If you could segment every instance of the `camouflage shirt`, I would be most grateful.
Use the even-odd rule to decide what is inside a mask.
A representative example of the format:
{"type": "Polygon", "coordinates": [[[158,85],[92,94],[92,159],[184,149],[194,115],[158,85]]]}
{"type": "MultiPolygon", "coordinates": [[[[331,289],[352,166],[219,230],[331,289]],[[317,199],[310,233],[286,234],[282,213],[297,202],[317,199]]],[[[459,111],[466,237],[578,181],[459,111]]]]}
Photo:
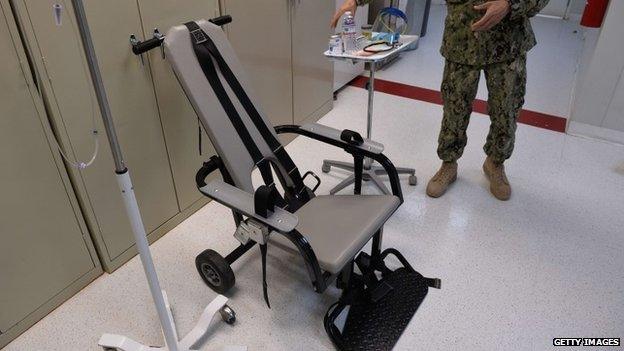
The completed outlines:
{"type": "MultiPolygon", "coordinates": [[[[473,65],[482,65],[511,60],[528,51],[537,43],[529,19],[534,16],[546,6],[549,0],[508,0],[510,4],[510,11],[509,15],[489,31],[475,32],[471,31],[471,25],[484,15],[484,11],[474,10],[473,6],[486,2],[485,0],[447,0],[448,13],[445,22],[445,27],[441,50],[441,54],[448,60],[459,63],[473,65]]],[[[368,3],[373,0],[355,0],[360,4],[368,3]]]]}

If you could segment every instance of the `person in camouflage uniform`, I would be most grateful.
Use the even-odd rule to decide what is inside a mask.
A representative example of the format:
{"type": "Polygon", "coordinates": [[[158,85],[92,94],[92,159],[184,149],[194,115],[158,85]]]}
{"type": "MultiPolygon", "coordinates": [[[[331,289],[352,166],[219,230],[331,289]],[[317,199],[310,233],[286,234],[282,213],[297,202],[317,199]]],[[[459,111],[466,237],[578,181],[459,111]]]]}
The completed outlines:
{"type": "MultiPolygon", "coordinates": [[[[457,178],[457,160],[461,157],[467,141],[466,131],[477,91],[481,71],[484,71],[488,90],[488,111],[491,123],[484,149],[487,156],[483,168],[490,181],[490,190],[497,199],[506,200],[511,197],[511,188],[505,173],[503,163],[513,152],[517,119],[524,101],[526,82],[526,54],[537,43],[529,20],[548,4],[549,0],[447,0],[447,14],[441,52],[446,60],[441,90],[444,103],[443,119],[438,141],[438,155],[443,162],[441,168],[431,179],[427,188],[427,194],[432,197],[440,197],[457,178]]],[[[373,0],[346,0],[331,22],[334,27],[344,12],[349,11],[355,12],[356,8],[373,0]]]]}

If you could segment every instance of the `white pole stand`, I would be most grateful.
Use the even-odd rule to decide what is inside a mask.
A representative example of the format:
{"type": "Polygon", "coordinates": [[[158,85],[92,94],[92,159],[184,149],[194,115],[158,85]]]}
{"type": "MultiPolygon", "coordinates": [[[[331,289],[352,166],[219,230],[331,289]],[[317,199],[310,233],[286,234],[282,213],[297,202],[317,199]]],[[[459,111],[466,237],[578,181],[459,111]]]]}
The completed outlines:
{"type": "MultiPolygon", "coordinates": [[[[226,323],[231,324],[235,322],[235,312],[226,304],[228,299],[221,295],[217,296],[204,310],[196,326],[183,339],[179,340],[173,317],[166,293],[160,289],[160,285],[154,265],[146,235],[128,170],[123,173],[118,173],[117,178],[126,209],[128,213],[140,258],[142,263],[150,290],[158,315],[165,340],[167,346],[161,347],[146,346],[124,336],[105,334],[101,337],[98,343],[105,351],[190,351],[195,350],[196,345],[208,332],[213,317],[218,312],[226,323]]],[[[246,347],[228,347],[227,350],[234,351],[246,351],[246,347]]]]}
{"type": "MultiPolygon", "coordinates": [[[[219,294],[204,310],[195,327],[179,342],[178,347],[179,351],[186,351],[197,350],[193,348],[200,340],[204,339],[215,316],[218,312],[225,323],[232,324],[235,320],[235,313],[226,304],[229,299],[219,294]]],[[[119,351],[169,351],[167,347],[152,347],[143,345],[125,336],[109,334],[103,334],[98,343],[104,350],[119,351]]],[[[176,330],[175,325],[166,293],[163,290],[163,295],[174,331],[176,330]]],[[[236,351],[247,351],[246,347],[237,347],[228,347],[221,350],[236,351]]]]}

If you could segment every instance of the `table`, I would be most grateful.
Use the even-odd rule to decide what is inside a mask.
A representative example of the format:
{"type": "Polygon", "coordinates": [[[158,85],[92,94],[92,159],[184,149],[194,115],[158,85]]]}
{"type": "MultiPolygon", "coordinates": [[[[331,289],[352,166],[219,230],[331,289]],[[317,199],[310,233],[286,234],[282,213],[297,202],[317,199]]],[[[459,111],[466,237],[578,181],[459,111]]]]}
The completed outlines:
{"type": "MultiPolygon", "coordinates": [[[[371,140],[372,129],[374,90],[375,74],[378,63],[398,53],[407,49],[418,40],[418,36],[414,35],[404,35],[400,37],[398,46],[392,50],[366,57],[347,54],[335,54],[327,51],[323,54],[329,58],[335,60],[344,60],[359,61],[369,63],[370,69],[370,73],[368,85],[368,95],[367,126],[366,137],[371,140]]],[[[385,194],[392,194],[379,176],[388,175],[384,168],[375,164],[373,160],[365,157],[362,174],[362,180],[367,181],[371,181],[385,194]]],[[[322,171],[326,173],[330,172],[332,167],[354,172],[354,164],[345,162],[332,160],[323,160],[322,171]]],[[[400,167],[395,168],[399,174],[409,174],[409,185],[417,185],[417,178],[415,174],[415,169],[400,167]]],[[[355,182],[355,175],[352,174],[333,188],[329,194],[334,194],[355,182]]]]}

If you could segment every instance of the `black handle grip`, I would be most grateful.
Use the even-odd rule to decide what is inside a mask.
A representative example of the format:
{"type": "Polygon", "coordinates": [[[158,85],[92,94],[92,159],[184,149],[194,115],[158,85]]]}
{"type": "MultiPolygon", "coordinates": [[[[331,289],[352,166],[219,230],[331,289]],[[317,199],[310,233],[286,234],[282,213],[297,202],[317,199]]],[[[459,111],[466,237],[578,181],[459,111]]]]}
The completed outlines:
{"type": "Polygon", "coordinates": [[[354,131],[346,129],[344,130],[343,130],[340,136],[341,140],[350,144],[358,146],[362,144],[363,144],[364,140],[362,136],[358,133],[354,131]]]}
{"type": "Polygon", "coordinates": [[[206,180],[209,174],[216,170],[220,168],[221,160],[216,156],[212,156],[208,162],[204,162],[202,167],[197,171],[196,176],[196,183],[198,188],[201,188],[207,185],[206,180]]]}
{"type": "MultiPolygon", "coordinates": [[[[148,40],[142,41],[132,45],[132,52],[136,55],[140,55],[157,47],[161,46],[164,40],[164,36],[159,37],[155,37],[148,40]]],[[[229,15],[220,16],[209,20],[212,23],[218,26],[222,26],[232,22],[232,17],[229,15]]]]}
{"type": "Polygon", "coordinates": [[[231,15],[224,15],[209,20],[209,22],[210,22],[218,26],[222,26],[228,24],[232,22],[232,18],[231,15]]]}
{"type": "Polygon", "coordinates": [[[144,41],[136,43],[137,44],[132,45],[132,52],[136,55],[140,55],[148,51],[157,47],[161,46],[163,41],[163,38],[158,38],[154,37],[154,38],[144,41]]]}

